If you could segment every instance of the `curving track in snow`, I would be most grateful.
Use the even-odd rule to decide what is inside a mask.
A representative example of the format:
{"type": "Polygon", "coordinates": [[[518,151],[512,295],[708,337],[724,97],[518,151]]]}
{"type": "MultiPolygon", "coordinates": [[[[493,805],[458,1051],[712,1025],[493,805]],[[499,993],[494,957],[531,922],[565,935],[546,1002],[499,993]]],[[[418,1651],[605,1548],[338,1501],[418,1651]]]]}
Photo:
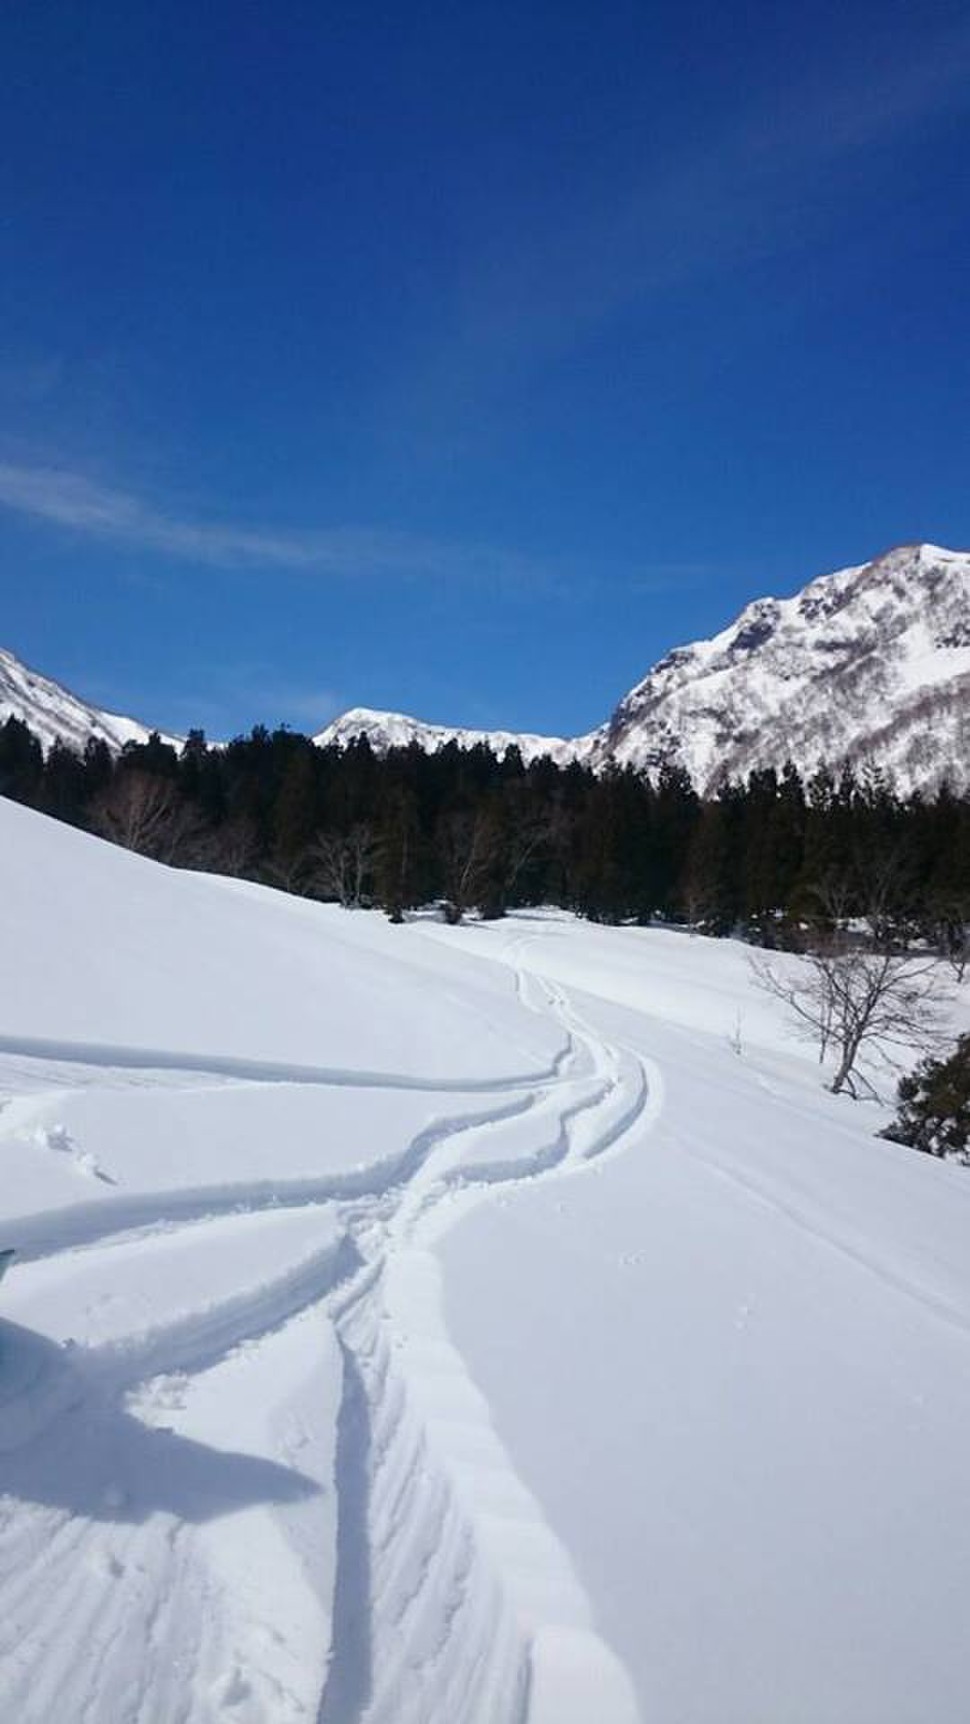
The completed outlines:
{"type": "MultiPolygon", "coordinates": [[[[564,1051],[544,1073],[479,1084],[317,1070],[85,1045],[5,1043],[20,1059],[72,1067],[70,1082],[155,1083],[354,1083],[479,1094],[483,1106],[427,1125],[401,1155],[329,1179],[269,1180],[111,1198],[18,1222],[15,1242],[38,1290],[70,1272],[116,1281],[126,1261],[149,1266],[188,1249],[206,1267],[181,1308],[132,1332],[109,1328],[102,1345],[60,1350],[7,1340],[14,1367],[0,1409],[0,1466],[8,1493],[38,1503],[32,1513],[9,1517],[0,1542],[0,1667],[6,1715],[39,1724],[55,1715],[143,1724],[316,1719],[318,1724],[602,1724],[632,1724],[638,1712],[626,1674],[598,1635],[569,1557],[521,1481],[446,1330],[434,1241],[470,1208],[525,1180],[577,1177],[599,1156],[621,1152],[661,1105],[659,1081],[640,1056],[598,1037],[559,988],[520,966],[523,940],[507,950],[521,1003],[561,1025],[564,1051]],[[229,1576],[207,1544],[203,1462],[188,1438],[164,1430],[165,1407],[203,1409],[209,1396],[246,1391],[261,1369],[292,1380],[291,1458],[312,1454],[313,1466],[262,1480],[283,1516],[304,1509],[287,1534],[304,1567],[320,1569],[309,1592],[298,1576],[266,1620],[254,1576],[229,1576]],[[171,1490],[135,1506],[114,1481],[142,1444],[153,1476],[174,1456],[171,1490]],[[310,1330],[320,1348],[319,1392],[339,1401],[335,1432],[320,1439],[303,1367],[310,1330]],[[313,1502],[333,1481],[337,1532],[330,1554],[314,1550],[313,1502]],[[60,1468],[68,1482],[59,1500],[43,1501],[38,1482],[60,1468]]],[[[221,1507],[260,1521],[260,1538],[284,1539],[271,1510],[253,1507],[238,1455],[239,1494],[221,1507]]]]}
{"type": "Polygon", "coordinates": [[[588,1605],[567,1555],[519,1478],[492,1425],[489,1412],[446,1333],[433,1240],[472,1204],[487,1199],[499,1185],[576,1173],[596,1156],[620,1149],[647,1111],[649,1090],[642,1060],[593,1036],[561,991],[519,971],[519,993],[536,1010],[552,1011],[569,1034],[570,1064],[557,1085],[532,1103],[534,1131],[518,1158],[508,1159],[502,1119],[472,1122],[442,1138],[384,1210],[364,1210],[352,1228],[364,1261],[357,1277],[336,1295],[334,1310],[344,1361],[350,1440],[338,1476],[342,1536],[333,1662],[320,1713],[320,1724],[536,1724],[562,1724],[595,1716],[606,1724],[625,1724],[638,1716],[632,1690],[614,1656],[591,1628],[588,1605]]]}

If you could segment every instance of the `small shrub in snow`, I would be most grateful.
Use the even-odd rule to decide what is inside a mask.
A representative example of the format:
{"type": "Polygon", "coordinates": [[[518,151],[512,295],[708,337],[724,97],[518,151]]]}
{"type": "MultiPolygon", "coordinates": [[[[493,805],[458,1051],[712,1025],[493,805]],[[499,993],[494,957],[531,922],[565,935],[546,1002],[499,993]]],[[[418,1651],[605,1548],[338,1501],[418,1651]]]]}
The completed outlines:
{"type": "Polygon", "coordinates": [[[890,1140],[905,1144],[935,1156],[970,1162],[970,1035],[963,1035],[953,1052],[945,1059],[923,1059],[913,1072],[902,1078],[898,1086],[899,1107],[896,1118],[880,1135],[890,1140]]]}

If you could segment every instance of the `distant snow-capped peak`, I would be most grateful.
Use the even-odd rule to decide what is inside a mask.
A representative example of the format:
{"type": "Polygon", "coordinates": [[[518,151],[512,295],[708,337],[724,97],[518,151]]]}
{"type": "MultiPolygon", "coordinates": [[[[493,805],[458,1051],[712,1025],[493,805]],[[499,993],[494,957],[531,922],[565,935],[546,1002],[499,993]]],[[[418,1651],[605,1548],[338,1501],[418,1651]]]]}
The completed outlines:
{"type": "Polygon", "coordinates": [[[363,735],[377,752],[414,743],[433,752],[452,740],[467,748],[483,742],[499,755],[515,744],[527,762],[543,754],[562,764],[576,759],[600,770],[612,764],[653,772],[667,764],[682,765],[702,793],[762,766],[780,769],[789,758],[807,775],[821,764],[870,763],[889,771],[901,792],[934,785],[946,776],[955,788],[970,785],[970,554],[923,543],[897,547],[871,561],[816,578],[790,599],[755,599],[719,634],[672,650],[622,699],[607,724],[575,740],[431,726],[409,716],[356,709],[341,716],[315,740],[343,746],[363,735]]]}
{"type": "MultiPolygon", "coordinates": [[[[128,742],[144,743],[152,733],[148,727],[130,718],[105,711],[86,702],[58,683],[31,669],[10,652],[0,649],[0,723],[13,716],[25,723],[46,751],[57,741],[82,753],[89,741],[102,741],[114,752],[120,751],[128,742]]],[[[178,742],[177,738],[165,737],[165,741],[178,742]]]]}
{"type": "MultiPolygon", "coordinates": [[[[970,789],[970,554],[925,544],[897,547],[869,562],[816,578],[792,597],[756,599],[717,635],[672,650],[621,700],[607,724],[576,739],[428,724],[403,714],[354,707],[313,737],[317,745],[344,747],[364,736],[377,754],[414,744],[431,753],[453,742],[465,750],[483,744],[501,757],[515,746],[527,764],[545,755],[561,766],[577,760],[600,771],[614,764],[654,773],[667,763],[684,767],[701,793],[762,767],[780,768],[790,758],[804,775],[821,765],[872,764],[889,772],[901,792],[933,787],[946,777],[955,789],[970,789]]],[[[47,748],[57,739],[81,750],[92,737],[114,749],[149,738],[148,726],[95,707],[0,650],[0,721],[12,714],[24,720],[47,748]]]]}
{"type": "Polygon", "coordinates": [[[649,770],[671,760],[683,765],[701,791],[760,767],[781,767],[789,757],[806,773],[822,764],[871,763],[890,772],[901,790],[931,784],[945,775],[961,785],[970,779],[970,555],[922,544],[899,547],[867,563],[817,578],[790,599],[757,599],[718,635],[668,653],[620,703],[598,741],[595,758],[649,770]]]}
{"type": "Polygon", "coordinates": [[[345,747],[357,740],[365,739],[376,753],[383,754],[392,748],[406,747],[415,744],[425,751],[433,753],[452,743],[466,751],[482,744],[502,758],[512,746],[517,748],[526,764],[540,757],[547,756],[562,763],[575,758],[584,742],[591,746],[592,739],[573,740],[530,734],[451,727],[427,723],[403,714],[358,707],[344,713],[313,738],[316,745],[345,747]]]}

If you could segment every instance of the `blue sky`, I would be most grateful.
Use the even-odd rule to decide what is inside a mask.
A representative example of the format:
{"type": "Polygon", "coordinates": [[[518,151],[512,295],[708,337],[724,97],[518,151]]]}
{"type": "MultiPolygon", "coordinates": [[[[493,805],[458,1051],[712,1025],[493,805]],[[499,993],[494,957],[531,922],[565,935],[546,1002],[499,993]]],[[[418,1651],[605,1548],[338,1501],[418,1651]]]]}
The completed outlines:
{"type": "Polygon", "coordinates": [[[346,705],[394,706],[439,721],[570,733],[591,727],[669,646],[721,627],[745,601],[914,538],[969,545],[970,16],[962,5],[583,4],[330,4],[33,0],[0,20],[0,642],[89,697],[165,726],[232,733],[258,720],[315,729],[346,705]]]}

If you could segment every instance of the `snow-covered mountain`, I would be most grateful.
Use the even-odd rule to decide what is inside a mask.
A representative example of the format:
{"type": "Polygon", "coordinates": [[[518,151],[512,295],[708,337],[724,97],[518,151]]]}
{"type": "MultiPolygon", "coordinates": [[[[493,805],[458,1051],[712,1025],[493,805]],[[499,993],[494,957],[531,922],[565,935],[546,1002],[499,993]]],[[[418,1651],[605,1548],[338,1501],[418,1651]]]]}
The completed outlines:
{"type": "Polygon", "coordinates": [[[56,682],[31,669],[8,651],[0,650],[0,723],[12,716],[26,723],[46,750],[57,740],[81,752],[89,740],[103,741],[113,750],[119,750],[128,742],[144,743],[151,734],[150,728],[130,718],[102,710],[84,701],[56,682]]]}
{"type": "Polygon", "coordinates": [[[946,774],[955,785],[970,782],[970,555],[925,544],[899,547],[866,564],[817,578],[791,599],[757,599],[717,636],[672,651],[626,696],[594,743],[593,763],[615,762],[653,770],[669,759],[683,764],[700,790],[763,766],[781,767],[789,757],[806,773],[821,763],[871,762],[889,770],[901,790],[932,785],[946,774]]]}
{"type": "Polygon", "coordinates": [[[501,754],[514,742],[527,760],[546,753],[561,764],[576,759],[600,769],[613,762],[655,772],[665,762],[682,764],[702,792],[763,766],[781,767],[789,757],[807,774],[821,763],[870,762],[890,770],[901,791],[932,786],[946,774],[955,787],[970,784],[970,555],[922,543],[896,548],[868,563],[817,578],[790,599],[757,599],[715,637],[672,650],[621,701],[607,724],[573,740],[450,729],[403,716],[354,708],[323,731],[317,741],[345,743],[364,734],[378,752],[410,741],[434,751],[451,739],[466,747],[483,741],[501,754]]]}
{"type": "MultiPolygon", "coordinates": [[[[313,738],[320,746],[343,745],[364,736],[377,753],[414,743],[433,753],[452,741],[466,749],[484,743],[500,756],[516,745],[527,763],[546,755],[561,765],[577,759],[600,770],[612,762],[654,772],[666,762],[683,764],[701,792],[766,765],[780,768],[789,757],[806,774],[826,760],[834,769],[846,760],[883,766],[902,791],[933,787],[945,774],[956,789],[970,786],[970,554],[923,544],[898,547],[867,563],[817,578],[790,599],[757,599],[718,635],[672,650],[621,700],[607,724],[576,739],[432,725],[406,715],[357,707],[343,714],[313,738]]],[[[80,749],[90,737],[102,738],[113,748],[148,738],[148,728],[132,719],[101,711],[23,665],[10,653],[0,652],[0,721],[11,713],[27,722],[46,747],[57,737],[80,749]]]]}
{"type": "Polygon", "coordinates": [[[526,764],[539,757],[547,756],[562,765],[582,756],[584,743],[588,752],[592,748],[593,738],[569,740],[555,737],[502,731],[488,731],[431,724],[403,714],[358,707],[344,713],[312,739],[321,747],[335,745],[343,747],[364,737],[376,753],[383,754],[392,748],[408,746],[415,743],[428,752],[435,753],[450,743],[455,743],[464,750],[483,744],[501,757],[513,746],[518,748],[526,764]]]}

